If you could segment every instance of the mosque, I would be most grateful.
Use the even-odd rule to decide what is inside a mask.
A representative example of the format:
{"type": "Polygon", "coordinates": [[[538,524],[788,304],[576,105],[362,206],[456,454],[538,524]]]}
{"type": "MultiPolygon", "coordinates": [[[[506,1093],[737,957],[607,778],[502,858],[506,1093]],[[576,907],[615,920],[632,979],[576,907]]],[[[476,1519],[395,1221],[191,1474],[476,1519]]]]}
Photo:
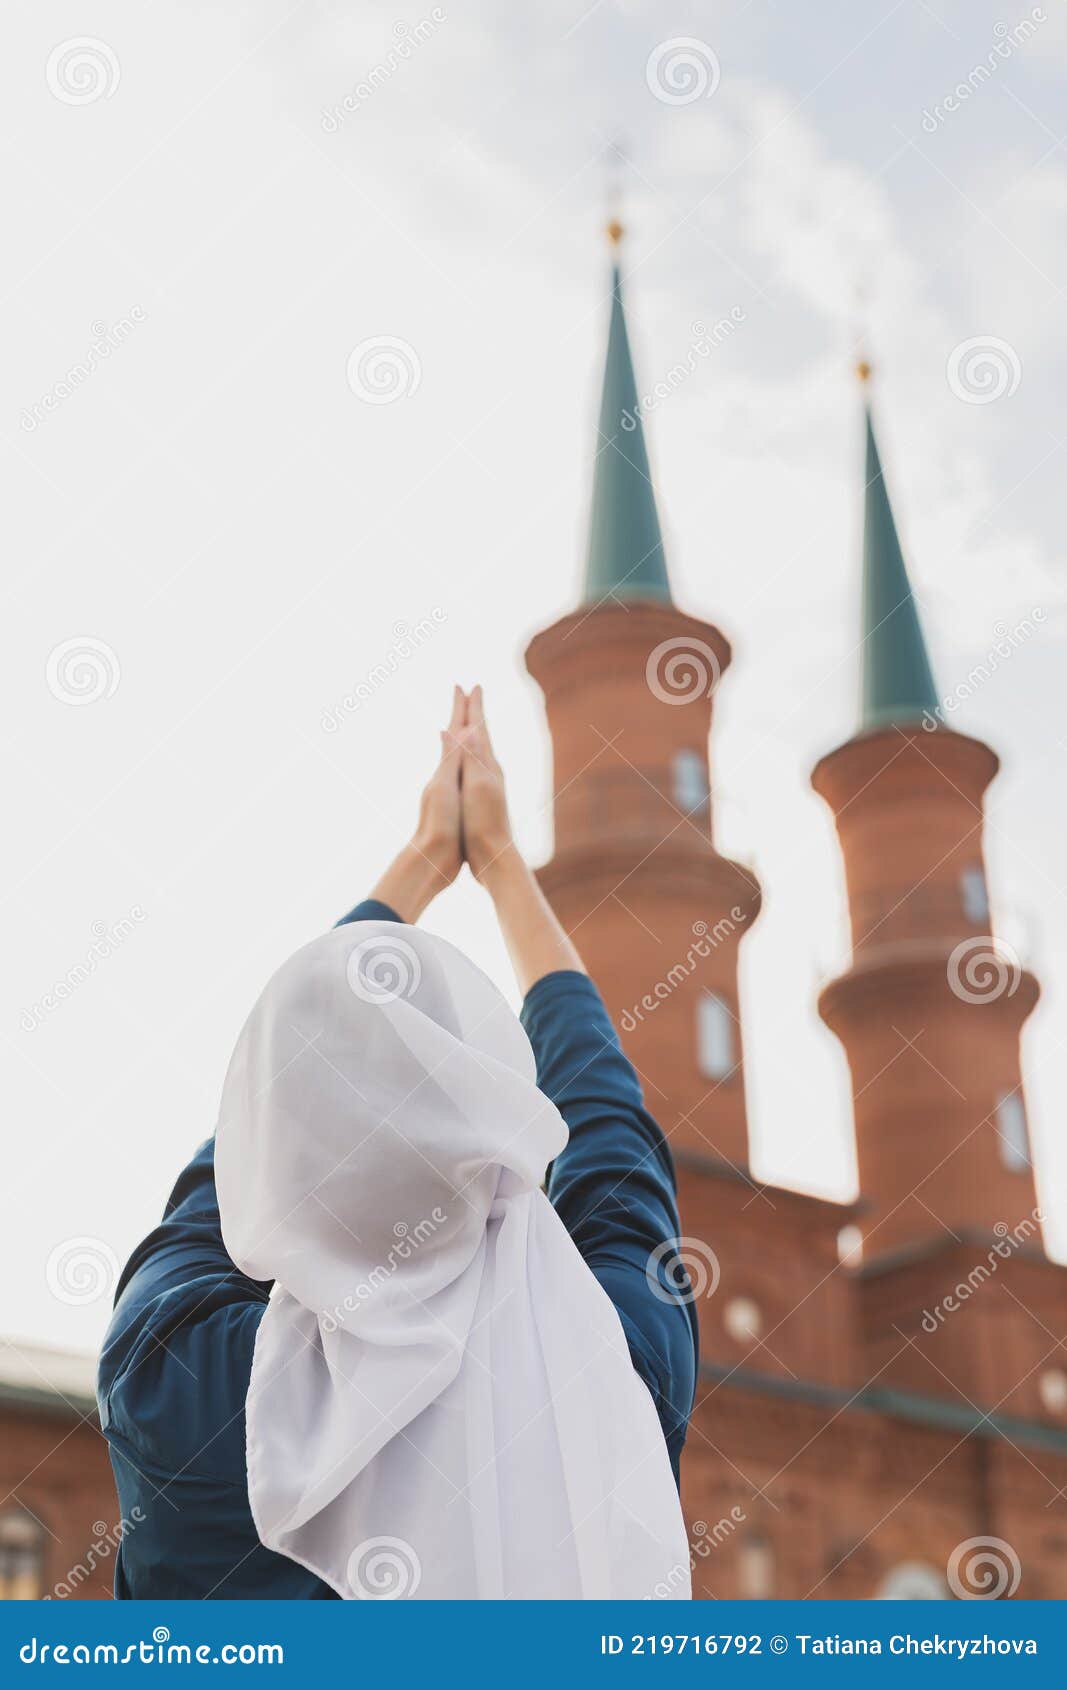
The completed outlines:
{"type": "MultiPolygon", "coordinates": [[[[992,934],[982,846],[983,796],[999,767],[995,751],[944,723],[866,403],[860,719],[812,771],[812,785],[835,815],[851,918],[852,962],[819,996],[819,1014],[843,1046],[851,1074],[861,1198],[844,1205],[757,1180],[750,1171],[737,977],[739,947],[761,906],[756,878],[716,849],[709,741],[716,689],[732,657],[726,636],[673,601],[624,313],[616,224],[615,263],[582,602],[530,642],[525,662],[543,691],[554,757],[555,852],[540,878],[598,982],[677,1159],[685,1255],[699,1307],[703,1359],[682,1477],[695,1595],[714,1598],[1067,1597],[1067,1272],[1044,1253],[1020,1067],[1020,1029],[1038,999],[1037,982],[992,934]]],[[[117,1507],[87,1378],[71,1358],[6,1346],[0,1360],[0,1596],[108,1596],[117,1507]]]]}
{"type": "Polygon", "coordinates": [[[992,933],[983,854],[983,795],[999,769],[995,751],[946,725],[903,559],[870,411],[868,366],[859,366],[866,401],[860,719],[810,776],[836,819],[851,921],[851,965],[820,992],[818,1013],[843,1046],[851,1076],[861,1196],[849,1206],[760,1182],[750,1171],[737,975],[739,945],[760,911],[760,888],[751,871],[715,849],[712,719],[716,688],[732,656],[724,634],[674,603],[644,439],[616,253],[583,591],[578,608],[533,638],[525,662],[544,693],[554,757],[555,849],[541,882],[601,989],[677,1159],[686,1253],[699,1303],[703,1362],[683,1472],[695,1592],[708,1597],[1067,1596],[1067,1271],[1044,1254],[1020,1065],[1020,1029],[1038,999],[1038,982],[992,933]]]}

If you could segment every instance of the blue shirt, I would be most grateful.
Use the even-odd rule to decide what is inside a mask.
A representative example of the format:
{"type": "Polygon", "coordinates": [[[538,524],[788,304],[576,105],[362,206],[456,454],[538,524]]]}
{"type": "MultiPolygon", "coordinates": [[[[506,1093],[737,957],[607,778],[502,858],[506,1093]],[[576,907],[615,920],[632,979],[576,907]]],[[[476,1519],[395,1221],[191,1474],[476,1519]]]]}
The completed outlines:
{"type": "MultiPolygon", "coordinates": [[[[235,1267],[222,1241],[210,1139],[180,1175],[159,1224],[137,1248],[124,1269],[99,1366],[98,1401],[127,1532],[116,1555],[116,1598],[333,1598],[337,1594],[313,1574],[258,1542],[247,1495],[244,1410],[256,1332],[272,1286],[250,1280],[235,1267]]],[[[694,1305],[676,1288],[685,1275],[671,1247],[679,1232],[674,1171],[666,1139],[643,1105],[641,1089],[594,984],[582,973],[562,970],[540,979],[526,996],[521,1017],[536,1057],[538,1085],[561,1110],[570,1140],[550,1170],[547,1192],[588,1265],[617,1308],[633,1361],[655,1403],[676,1478],[696,1381],[697,1335],[694,1305]],[[663,1259],[649,1278],[649,1257],[662,1246],[663,1259]]],[[[400,919],[388,907],[368,899],[343,920],[400,919]]]]}

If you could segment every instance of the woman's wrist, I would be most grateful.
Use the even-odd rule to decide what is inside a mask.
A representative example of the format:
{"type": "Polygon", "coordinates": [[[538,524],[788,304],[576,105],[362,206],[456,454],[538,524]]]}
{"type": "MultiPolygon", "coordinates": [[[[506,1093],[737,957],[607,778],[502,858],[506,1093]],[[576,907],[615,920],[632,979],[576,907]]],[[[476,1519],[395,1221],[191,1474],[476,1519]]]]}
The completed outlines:
{"type": "Polygon", "coordinates": [[[489,855],[484,867],[480,868],[475,877],[496,903],[511,887],[525,884],[534,878],[532,872],[512,839],[508,838],[489,855]]]}
{"type": "Polygon", "coordinates": [[[391,906],[406,924],[414,925],[434,896],[448,884],[448,874],[413,840],[401,850],[371,891],[370,897],[391,906]]]}

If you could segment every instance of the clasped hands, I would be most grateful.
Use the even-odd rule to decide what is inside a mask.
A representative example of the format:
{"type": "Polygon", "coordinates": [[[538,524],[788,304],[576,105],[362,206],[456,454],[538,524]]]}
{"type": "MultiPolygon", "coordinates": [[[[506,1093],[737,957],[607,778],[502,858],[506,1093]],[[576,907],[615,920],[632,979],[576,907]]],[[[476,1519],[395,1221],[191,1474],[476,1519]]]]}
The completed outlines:
{"type": "Polygon", "coordinates": [[[418,820],[413,836],[373,891],[375,896],[392,906],[406,921],[414,922],[435,895],[453,882],[466,861],[478,880],[491,888],[494,866],[503,865],[515,855],[502,770],[494,754],[485,719],[481,686],[475,686],[468,696],[458,685],[454,690],[451,719],[441,734],[441,757],[421,796],[418,820]]]}
{"type": "Polygon", "coordinates": [[[433,898],[456,878],[465,862],[490,894],[521,992],[525,994],[537,980],[555,971],[585,972],[581,958],[545,898],[536,879],[513,842],[502,771],[494,753],[485,721],[481,687],[475,686],[469,695],[455,688],[451,720],[442,733],[441,760],[422,793],[417,827],[412,837],[374,888],[372,896],[391,907],[404,922],[413,924],[433,898]]]}

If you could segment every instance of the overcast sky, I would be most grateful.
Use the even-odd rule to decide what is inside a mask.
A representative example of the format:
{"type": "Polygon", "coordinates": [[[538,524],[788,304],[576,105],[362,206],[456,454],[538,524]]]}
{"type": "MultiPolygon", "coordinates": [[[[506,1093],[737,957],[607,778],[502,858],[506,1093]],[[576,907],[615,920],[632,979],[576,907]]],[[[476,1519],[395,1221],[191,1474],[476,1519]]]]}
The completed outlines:
{"type": "MultiPolygon", "coordinates": [[[[818,984],[847,954],[841,870],[829,817],[807,784],[814,761],[856,725],[861,435],[851,361],[861,297],[886,466],[941,690],[947,695],[1022,617],[1033,627],[952,719],[1003,755],[985,838],[999,926],[1045,988],[1024,1044],[1030,1115],[1055,1253],[1067,1256],[1065,751],[1063,555],[1067,25],[1061,0],[1027,11],[980,0],[687,4],[396,5],[19,3],[1,62],[6,248],[4,791],[7,799],[3,1016],[9,1141],[0,1332],[90,1350],[106,1323],[108,1296],[56,1296],[56,1261],[81,1237],[95,1260],[120,1261],[155,1220],[182,1162],[212,1129],[227,1056],[250,1004],[276,963],[361,897],[408,832],[454,679],[484,682],[523,844],[538,861],[550,852],[550,768],[539,693],[520,667],[528,636],[574,604],[582,554],[607,306],[603,216],[612,145],[622,138],[628,308],[643,391],[687,356],[698,330],[733,314],[734,330],[647,419],[677,601],[724,628],[736,657],[718,698],[713,757],[720,847],[757,865],[766,907],[743,951],[743,1002],[756,1167],[764,1176],[848,1197],[856,1180],[845,1060],[813,1011],[818,984]],[[329,733],[323,721],[421,625],[421,645],[329,733]],[[58,1008],[40,1008],[104,933],[112,950],[58,1008]]],[[[430,924],[467,947],[515,997],[484,896],[466,877],[431,911],[430,924]]]]}

